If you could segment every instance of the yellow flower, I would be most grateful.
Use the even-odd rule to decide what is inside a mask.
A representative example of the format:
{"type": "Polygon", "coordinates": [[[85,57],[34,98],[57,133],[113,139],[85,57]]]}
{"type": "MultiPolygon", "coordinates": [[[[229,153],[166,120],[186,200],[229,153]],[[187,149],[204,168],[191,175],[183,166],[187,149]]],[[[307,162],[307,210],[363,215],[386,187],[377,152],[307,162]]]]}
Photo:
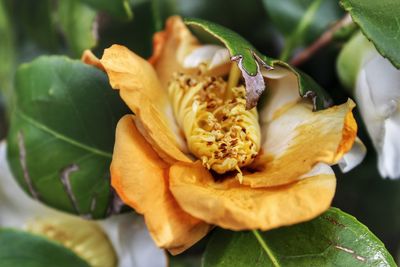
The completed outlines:
{"type": "Polygon", "coordinates": [[[157,245],[167,249],[173,254],[182,252],[203,237],[214,225],[235,230],[258,229],[266,230],[311,219],[322,213],[329,207],[335,191],[336,179],[329,165],[337,163],[352,146],[356,135],[357,126],[351,111],[354,106],[353,101],[321,111],[312,112],[312,102],[299,96],[297,78],[290,70],[278,67],[263,73],[268,87],[263,105],[249,111],[245,109],[244,88],[239,81],[237,67],[229,59],[226,49],[215,46],[202,46],[186,27],[179,17],[171,17],[167,22],[166,29],[154,36],[154,55],[147,61],[121,45],[114,45],[104,51],[101,63],[107,73],[112,87],[120,90],[120,95],[135,115],[127,115],[118,122],[111,171],[112,185],[124,202],[143,215],[149,230],[157,245]]]}

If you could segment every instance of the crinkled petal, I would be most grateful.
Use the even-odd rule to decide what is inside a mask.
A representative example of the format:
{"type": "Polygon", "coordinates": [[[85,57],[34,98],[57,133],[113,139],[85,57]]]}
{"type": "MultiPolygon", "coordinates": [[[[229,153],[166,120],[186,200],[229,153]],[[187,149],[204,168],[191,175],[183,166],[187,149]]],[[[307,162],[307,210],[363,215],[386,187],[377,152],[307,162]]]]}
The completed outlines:
{"type": "Polygon", "coordinates": [[[262,143],[260,154],[251,166],[256,172],[243,176],[243,183],[252,187],[265,187],[283,185],[296,181],[304,174],[308,172],[319,162],[335,165],[344,154],[350,150],[356,136],[357,126],[352,113],[354,102],[350,100],[344,104],[332,107],[321,111],[313,112],[311,103],[304,99],[299,99],[298,94],[297,81],[293,74],[288,74],[278,79],[269,79],[269,92],[271,96],[267,98],[266,104],[260,112],[262,143]]]}
{"type": "Polygon", "coordinates": [[[150,233],[157,245],[167,249],[174,254],[181,252],[195,243],[209,232],[209,225],[200,220],[193,217],[182,210],[171,194],[168,187],[168,165],[163,161],[141,135],[137,129],[133,121],[134,115],[126,115],[120,121],[117,126],[116,133],[116,138],[111,169],[112,186],[113,186],[124,203],[134,208],[138,213],[143,214],[150,233]]]}
{"type": "Polygon", "coordinates": [[[162,86],[166,89],[169,82],[174,72],[181,72],[184,70],[183,63],[186,56],[196,48],[200,46],[200,44],[196,37],[194,37],[179,16],[171,16],[166,22],[166,26],[164,31],[155,34],[153,40],[153,55],[149,60],[153,65],[161,82],[162,86]]]}
{"type": "Polygon", "coordinates": [[[190,160],[182,151],[186,150],[184,141],[179,133],[178,128],[172,114],[172,109],[167,96],[166,90],[163,89],[151,64],[125,47],[118,45],[114,45],[105,50],[101,62],[107,72],[111,86],[115,89],[119,89],[121,97],[129,107],[137,116],[136,120],[141,133],[163,159],[169,162],[182,161],[190,162],[190,160]]]}
{"type": "Polygon", "coordinates": [[[302,179],[288,185],[266,188],[252,188],[241,184],[235,179],[227,179],[222,182],[216,182],[210,173],[198,162],[190,164],[178,163],[172,166],[170,170],[170,187],[171,191],[182,208],[187,212],[211,224],[215,224],[224,228],[235,230],[258,229],[267,230],[278,227],[306,221],[315,217],[328,209],[334,195],[336,184],[336,180],[331,168],[327,165],[319,164],[307,175],[303,175],[302,179]]]}

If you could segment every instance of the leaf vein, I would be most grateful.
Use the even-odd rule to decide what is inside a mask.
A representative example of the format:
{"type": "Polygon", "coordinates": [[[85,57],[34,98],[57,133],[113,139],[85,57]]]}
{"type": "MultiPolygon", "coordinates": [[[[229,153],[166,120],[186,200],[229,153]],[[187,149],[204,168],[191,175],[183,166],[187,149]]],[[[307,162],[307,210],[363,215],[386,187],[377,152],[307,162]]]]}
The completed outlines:
{"type": "Polygon", "coordinates": [[[70,138],[46,126],[25,114],[20,110],[15,108],[15,112],[23,119],[30,123],[34,126],[54,136],[54,137],[64,141],[70,144],[90,152],[91,153],[104,157],[108,158],[112,158],[112,154],[102,150],[89,146],[77,141],[70,138]]]}

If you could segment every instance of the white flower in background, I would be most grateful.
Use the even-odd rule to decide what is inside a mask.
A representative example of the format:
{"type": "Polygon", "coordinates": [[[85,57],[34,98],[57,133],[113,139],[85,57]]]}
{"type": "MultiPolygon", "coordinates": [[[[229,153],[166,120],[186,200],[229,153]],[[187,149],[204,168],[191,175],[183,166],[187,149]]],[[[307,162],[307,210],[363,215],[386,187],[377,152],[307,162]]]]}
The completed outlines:
{"type": "Polygon", "coordinates": [[[9,227],[24,230],[41,235],[58,242],[69,248],[86,261],[92,266],[145,267],[152,267],[167,266],[167,259],[165,251],[156,247],[151,238],[141,217],[136,216],[132,213],[115,216],[99,221],[89,221],[53,209],[33,200],[21,189],[12,176],[6,158],[6,142],[0,142],[0,227],[9,227]]]}
{"type": "Polygon", "coordinates": [[[390,62],[379,54],[373,45],[360,33],[350,40],[343,49],[339,57],[337,66],[340,78],[345,85],[350,88],[354,88],[353,93],[359,109],[375,148],[378,154],[378,168],[381,175],[393,179],[400,178],[400,111],[399,107],[400,99],[400,70],[396,69],[390,62]]]}

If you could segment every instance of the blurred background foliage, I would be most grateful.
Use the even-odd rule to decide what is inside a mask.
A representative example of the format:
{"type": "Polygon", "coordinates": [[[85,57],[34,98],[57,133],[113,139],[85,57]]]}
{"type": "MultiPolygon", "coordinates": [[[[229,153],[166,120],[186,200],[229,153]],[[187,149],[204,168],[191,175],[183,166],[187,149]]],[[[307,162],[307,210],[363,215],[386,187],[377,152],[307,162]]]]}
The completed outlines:
{"type": "MultiPolygon", "coordinates": [[[[268,56],[287,60],[313,42],[336,21],[344,17],[344,12],[336,0],[257,0],[247,1],[233,0],[228,2],[221,0],[115,0],[111,1],[103,0],[0,0],[0,138],[4,138],[7,131],[7,115],[12,109],[13,100],[10,93],[13,89],[14,77],[17,66],[24,62],[28,62],[40,55],[60,54],[75,58],[79,58],[84,49],[92,49],[97,56],[101,56],[103,49],[115,43],[123,44],[144,57],[149,57],[152,49],[152,35],[163,28],[165,19],[172,14],[205,19],[221,24],[241,34],[263,53],[268,56]]],[[[376,155],[360,117],[355,115],[360,126],[359,135],[368,147],[367,157],[359,167],[347,174],[342,174],[336,169],[338,180],[337,192],[333,205],[353,215],[370,228],[385,244],[396,259],[400,242],[400,181],[385,180],[379,176],[376,165],[376,155]]],[[[335,68],[336,58],[346,38],[332,42],[298,67],[314,78],[334,99],[336,103],[341,103],[349,96],[338,80],[335,68]]],[[[173,260],[174,266],[190,266],[190,262],[196,258],[188,258],[183,255],[173,260]]],[[[205,246],[202,242],[197,246],[205,246]]],[[[190,251],[197,251],[196,247],[190,251]]]]}

